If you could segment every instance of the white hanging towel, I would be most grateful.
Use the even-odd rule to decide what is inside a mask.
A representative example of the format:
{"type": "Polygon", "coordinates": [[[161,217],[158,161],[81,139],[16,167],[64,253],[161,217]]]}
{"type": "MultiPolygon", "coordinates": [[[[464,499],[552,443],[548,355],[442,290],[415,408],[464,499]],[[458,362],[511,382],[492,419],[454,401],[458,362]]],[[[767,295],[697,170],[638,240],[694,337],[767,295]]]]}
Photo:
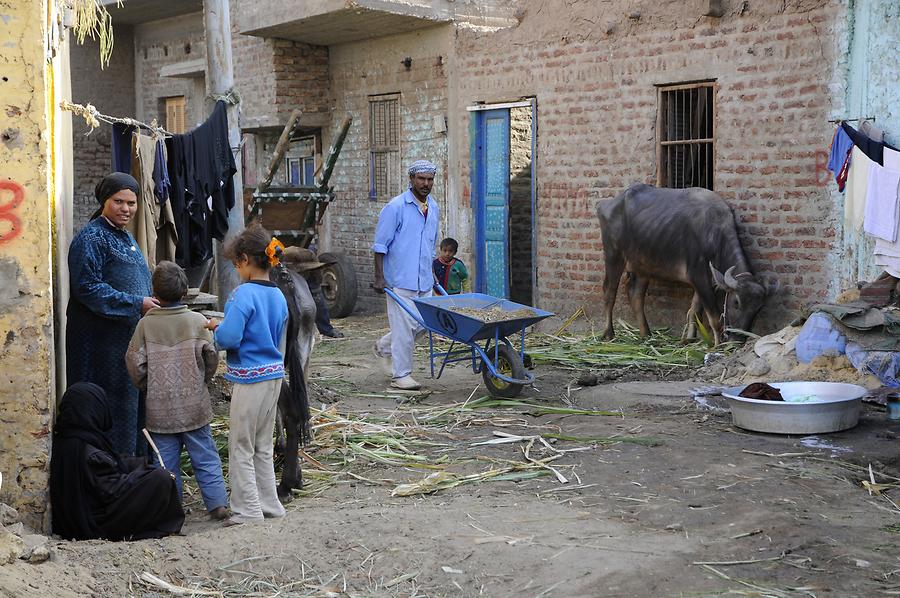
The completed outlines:
{"type": "Polygon", "coordinates": [[[891,149],[885,146],[883,156],[883,166],[887,169],[896,171],[900,171],[900,152],[891,149]]]}
{"type": "MultiPolygon", "coordinates": [[[[876,237],[874,256],[875,264],[881,266],[892,276],[900,278],[900,241],[896,240],[892,243],[876,237]]],[[[900,152],[895,151],[888,148],[884,148],[884,166],[886,170],[893,171],[900,171],[900,152]]]]}
{"type": "Polygon", "coordinates": [[[864,224],[864,229],[867,234],[892,243],[897,240],[898,222],[900,218],[900,170],[890,170],[881,166],[873,161],[870,166],[866,190],[866,198],[864,224]]]}

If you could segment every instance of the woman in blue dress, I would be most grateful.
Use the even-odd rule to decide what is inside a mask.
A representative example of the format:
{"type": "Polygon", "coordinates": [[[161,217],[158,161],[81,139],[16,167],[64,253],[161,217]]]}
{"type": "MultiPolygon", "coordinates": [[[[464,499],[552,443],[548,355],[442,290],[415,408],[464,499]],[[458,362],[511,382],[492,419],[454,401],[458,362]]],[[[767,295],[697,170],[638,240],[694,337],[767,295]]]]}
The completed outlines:
{"type": "Polygon", "coordinates": [[[95,195],[101,206],[100,215],[89,222],[74,238],[69,248],[70,298],[67,309],[66,360],[67,383],[92,382],[102,387],[108,396],[112,412],[112,428],[109,435],[114,449],[121,454],[133,455],[138,447],[139,425],[139,393],[129,379],[124,361],[124,355],[137,323],[142,315],[159,304],[151,295],[151,273],[134,238],[125,228],[136,213],[139,185],[134,178],[124,173],[114,173],[104,178],[95,188],[95,195]]]}

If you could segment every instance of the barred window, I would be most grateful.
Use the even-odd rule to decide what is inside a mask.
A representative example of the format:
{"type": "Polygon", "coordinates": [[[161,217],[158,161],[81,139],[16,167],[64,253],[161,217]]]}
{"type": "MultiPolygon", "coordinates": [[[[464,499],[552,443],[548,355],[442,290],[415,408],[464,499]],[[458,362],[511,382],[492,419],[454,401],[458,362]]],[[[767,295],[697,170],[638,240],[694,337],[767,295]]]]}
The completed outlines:
{"type": "Polygon", "coordinates": [[[658,161],[657,186],[672,188],[703,187],[712,190],[714,179],[715,137],[715,82],[659,86],[659,110],[657,124],[658,137],[657,154],[658,161]]]}
{"type": "Polygon", "coordinates": [[[184,133],[186,128],[185,119],[185,96],[165,97],[165,126],[166,130],[172,133],[184,133]]]}
{"type": "Polygon", "coordinates": [[[369,96],[369,199],[379,199],[390,198],[400,193],[400,157],[399,94],[369,96]]]}

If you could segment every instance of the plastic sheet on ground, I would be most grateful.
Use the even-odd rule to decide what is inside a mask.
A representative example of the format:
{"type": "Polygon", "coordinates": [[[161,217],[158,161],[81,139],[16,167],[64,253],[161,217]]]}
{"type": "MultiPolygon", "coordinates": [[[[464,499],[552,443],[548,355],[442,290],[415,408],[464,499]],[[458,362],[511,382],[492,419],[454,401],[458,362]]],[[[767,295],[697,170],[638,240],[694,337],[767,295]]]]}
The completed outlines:
{"type": "Polygon", "coordinates": [[[856,343],[852,342],[846,345],[846,355],[852,365],[862,372],[875,375],[886,387],[900,387],[900,353],[891,351],[866,351],[856,343]]]}
{"type": "Polygon", "coordinates": [[[845,353],[847,342],[846,336],[840,330],[838,325],[832,317],[822,312],[817,312],[810,315],[796,339],[796,353],[798,360],[802,363],[808,363],[820,356],[838,356],[845,353]]]}

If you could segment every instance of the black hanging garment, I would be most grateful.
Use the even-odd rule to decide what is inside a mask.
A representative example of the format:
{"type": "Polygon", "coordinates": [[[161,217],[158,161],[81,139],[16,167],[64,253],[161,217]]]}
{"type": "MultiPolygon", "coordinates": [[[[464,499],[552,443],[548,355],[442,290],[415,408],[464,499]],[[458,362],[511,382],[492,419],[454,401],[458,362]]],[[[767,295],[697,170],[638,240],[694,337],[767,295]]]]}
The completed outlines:
{"type": "Polygon", "coordinates": [[[845,121],[843,121],[840,126],[858,148],[868,157],[879,165],[883,165],[883,152],[885,147],[896,151],[900,151],[896,148],[887,143],[871,139],[863,132],[854,128],[845,121]]]}
{"type": "Polygon", "coordinates": [[[173,136],[167,140],[169,177],[171,181],[170,199],[175,217],[178,240],[175,259],[180,266],[187,267],[199,265],[212,256],[212,239],[223,240],[228,228],[227,215],[235,205],[233,176],[236,172],[236,166],[228,138],[228,123],[225,103],[218,100],[210,117],[202,124],[187,134],[173,136]]]}

